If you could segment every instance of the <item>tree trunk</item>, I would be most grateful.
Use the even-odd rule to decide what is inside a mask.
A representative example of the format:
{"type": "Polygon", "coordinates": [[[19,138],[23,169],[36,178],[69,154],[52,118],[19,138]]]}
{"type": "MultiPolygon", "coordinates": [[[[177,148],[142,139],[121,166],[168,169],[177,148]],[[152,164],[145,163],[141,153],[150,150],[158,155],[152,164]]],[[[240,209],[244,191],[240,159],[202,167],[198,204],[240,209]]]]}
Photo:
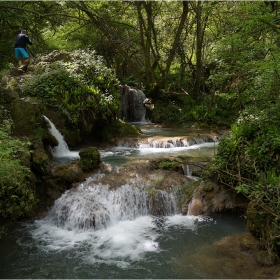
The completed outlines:
{"type": "Polygon", "coordinates": [[[202,12],[202,5],[200,1],[197,1],[196,14],[196,21],[197,25],[196,32],[196,63],[195,82],[195,100],[196,100],[198,104],[201,97],[201,89],[202,69],[202,47],[203,39],[202,24],[202,20],[201,16],[202,12]]]}
{"type": "Polygon", "coordinates": [[[186,22],[188,14],[188,1],[182,1],[183,9],[181,16],[180,22],[175,36],[171,50],[166,62],[166,66],[164,71],[162,75],[161,84],[161,86],[163,89],[166,82],[167,73],[168,75],[170,68],[170,67],[175,55],[177,49],[180,43],[180,38],[186,22]]]}

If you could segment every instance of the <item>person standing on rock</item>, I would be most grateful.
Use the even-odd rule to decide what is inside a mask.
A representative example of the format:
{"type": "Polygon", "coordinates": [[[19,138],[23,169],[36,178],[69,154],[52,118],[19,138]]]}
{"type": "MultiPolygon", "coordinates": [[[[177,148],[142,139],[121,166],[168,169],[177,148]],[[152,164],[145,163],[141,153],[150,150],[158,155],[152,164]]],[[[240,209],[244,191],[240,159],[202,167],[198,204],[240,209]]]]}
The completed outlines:
{"type": "Polygon", "coordinates": [[[21,33],[16,36],[16,40],[14,45],[16,58],[18,59],[19,67],[25,67],[27,70],[27,66],[29,63],[29,56],[26,50],[26,46],[27,44],[32,45],[32,42],[26,34],[26,30],[21,30],[21,33]]]}

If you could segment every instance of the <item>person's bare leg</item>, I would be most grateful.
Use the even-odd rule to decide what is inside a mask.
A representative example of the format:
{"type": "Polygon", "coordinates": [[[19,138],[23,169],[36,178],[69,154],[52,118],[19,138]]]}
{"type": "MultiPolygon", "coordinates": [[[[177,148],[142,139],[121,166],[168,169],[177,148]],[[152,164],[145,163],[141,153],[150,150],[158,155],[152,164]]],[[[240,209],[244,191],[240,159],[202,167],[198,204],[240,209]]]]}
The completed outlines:
{"type": "Polygon", "coordinates": [[[29,63],[29,57],[25,59],[25,65],[28,65],[29,63]]]}
{"type": "Polygon", "coordinates": [[[19,67],[22,66],[23,63],[21,57],[18,62],[19,63],[19,67]]]}

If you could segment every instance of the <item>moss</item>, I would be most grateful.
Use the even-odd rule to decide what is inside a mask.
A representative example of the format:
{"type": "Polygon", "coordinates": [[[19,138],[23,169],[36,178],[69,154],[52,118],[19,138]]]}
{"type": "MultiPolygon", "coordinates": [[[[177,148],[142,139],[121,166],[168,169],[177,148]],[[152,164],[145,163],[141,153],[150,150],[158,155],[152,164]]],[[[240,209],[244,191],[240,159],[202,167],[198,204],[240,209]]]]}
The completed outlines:
{"type": "Polygon", "coordinates": [[[182,162],[178,162],[177,160],[172,161],[168,160],[164,160],[160,162],[158,167],[161,169],[176,170],[178,167],[179,166],[183,163],[182,162]]]}
{"type": "Polygon", "coordinates": [[[46,153],[43,149],[38,149],[40,150],[34,150],[32,154],[32,168],[40,174],[43,175],[45,174],[47,165],[48,165],[49,159],[48,155],[46,153]]]}
{"type": "Polygon", "coordinates": [[[103,141],[113,141],[111,140],[117,137],[122,137],[134,135],[140,135],[141,133],[141,129],[133,125],[127,123],[119,119],[117,121],[110,123],[106,125],[102,128],[102,133],[101,131],[103,141]]]}
{"type": "Polygon", "coordinates": [[[188,213],[184,210],[188,209],[188,205],[191,200],[193,196],[194,192],[199,185],[200,183],[200,181],[194,181],[186,185],[184,185],[179,187],[182,193],[178,206],[182,209],[182,213],[186,214],[188,213]]]}
{"type": "Polygon", "coordinates": [[[29,168],[30,168],[31,156],[31,155],[30,151],[26,150],[26,151],[21,152],[20,158],[23,165],[29,168]]]}
{"type": "Polygon", "coordinates": [[[261,232],[263,231],[263,228],[266,224],[266,215],[262,213],[261,208],[260,210],[256,201],[252,200],[248,205],[246,214],[247,220],[247,228],[254,236],[259,237],[261,236],[261,232]]]}
{"type": "Polygon", "coordinates": [[[73,163],[68,163],[70,164],[61,165],[56,167],[54,171],[54,174],[56,178],[60,181],[67,183],[70,183],[79,182],[85,179],[85,175],[82,170],[77,164],[73,163]]]}
{"type": "Polygon", "coordinates": [[[206,192],[211,192],[213,189],[214,188],[213,185],[209,184],[204,184],[203,186],[203,190],[206,192]]]}
{"type": "Polygon", "coordinates": [[[7,88],[12,90],[13,91],[19,92],[20,90],[18,82],[15,78],[13,78],[8,82],[7,87],[7,88]]]}
{"type": "Polygon", "coordinates": [[[100,154],[97,148],[95,147],[88,147],[90,148],[83,149],[79,152],[80,158],[80,159],[78,162],[78,166],[84,171],[91,171],[97,168],[98,168],[99,164],[101,163],[100,154]]]}

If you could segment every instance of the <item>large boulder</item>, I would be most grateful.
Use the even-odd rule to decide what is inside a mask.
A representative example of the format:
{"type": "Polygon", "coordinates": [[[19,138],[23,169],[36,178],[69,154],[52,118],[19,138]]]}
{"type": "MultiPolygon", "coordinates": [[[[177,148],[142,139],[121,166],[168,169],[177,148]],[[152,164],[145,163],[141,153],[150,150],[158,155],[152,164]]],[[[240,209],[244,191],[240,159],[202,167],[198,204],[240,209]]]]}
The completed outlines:
{"type": "Polygon", "coordinates": [[[237,210],[244,211],[247,205],[247,201],[240,195],[237,194],[231,189],[210,181],[201,181],[199,180],[194,183],[195,188],[191,196],[188,196],[188,199],[185,199],[184,203],[182,203],[182,212],[186,214],[187,213],[191,215],[208,215],[212,213],[218,212],[235,209],[237,210]]]}
{"type": "Polygon", "coordinates": [[[88,148],[83,149],[79,151],[80,160],[78,161],[78,165],[84,172],[92,171],[98,168],[99,164],[101,163],[100,154],[97,148],[95,147],[90,147],[88,148]]]}
{"type": "Polygon", "coordinates": [[[126,85],[120,87],[121,92],[122,106],[123,112],[123,116],[126,121],[133,122],[139,122],[145,120],[146,109],[144,103],[145,100],[147,99],[146,96],[141,90],[132,88],[126,85]]]}

